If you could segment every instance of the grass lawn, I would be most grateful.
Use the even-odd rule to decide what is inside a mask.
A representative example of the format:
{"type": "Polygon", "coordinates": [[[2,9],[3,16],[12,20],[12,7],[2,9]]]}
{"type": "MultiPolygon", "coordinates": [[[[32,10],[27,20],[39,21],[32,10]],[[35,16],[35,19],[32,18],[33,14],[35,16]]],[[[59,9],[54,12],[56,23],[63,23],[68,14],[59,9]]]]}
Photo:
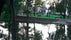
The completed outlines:
{"type": "Polygon", "coordinates": [[[42,14],[35,13],[37,14],[33,15],[35,14],[30,14],[30,17],[34,17],[43,18],[51,18],[49,19],[61,18],[63,16],[59,15],[55,15],[51,14],[47,16],[48,15],[42,14]]]}
{"type": "MultiPolygon", "coordinates": [[[[55,19],[57,18],[58,19],[62,19],[64,17],[61,15],[56,15],[52,14],[46,15],[43,13],[44,14],[34,13],[36,14],[32,13],[29,13],[29,16],[32,17],[43,18],[55,19]]],[[[71,17],[67,17],[66,15],[66,19],[71,19],[71,17]]],[[[27,14],[22,15],[25,16],[27,14]]]]}

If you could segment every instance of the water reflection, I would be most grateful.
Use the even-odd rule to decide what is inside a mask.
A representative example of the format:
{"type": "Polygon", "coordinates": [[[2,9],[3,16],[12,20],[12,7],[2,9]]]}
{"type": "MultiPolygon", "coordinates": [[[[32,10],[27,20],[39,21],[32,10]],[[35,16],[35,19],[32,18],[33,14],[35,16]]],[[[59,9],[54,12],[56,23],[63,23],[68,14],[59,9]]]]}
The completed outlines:
{"type": "MultiPolygon", "coordinates": [[[[29,40],[38,40],[39,39],[39,40],[69,40],[67,33],[68,31],[67,31],[67,25],[64,25],[64,24],[39,24],[39,23],[35,23],[35,26],[34,26],[34,23],[29,23],[29,27],[31,27],[29,28],[29,40]],[[34,27],[36,28],[34,29],[34,27]],[[37,38],[38,37],[38,38],[37,38]],[[36,39],[35,39],[36,38],[36,39]]],[[[24,22],[22,26],[23,28],[22,29],[24,29],[24,30],[23,30],[24,32],[23,32],[23,35],[22,36],[25,34],[26,31],[24,31],[25,29],[24,29],[24,26],[26,26],[26,25],[24,25],[24,22]]],[[[20,25],[19,27],[21,27],[20,25]]],[[[20,33],[22,33],[21,31],[20,33]]],[[[22,37],[19,37],[22,38],[22,37]]],[[[23,40],[23,39],[20,39],[23,40]]],[[[21,24],[21,23],[20,23],[21,24]]],[[[26,24],[26,23],[25,23],[26,24]]]]}

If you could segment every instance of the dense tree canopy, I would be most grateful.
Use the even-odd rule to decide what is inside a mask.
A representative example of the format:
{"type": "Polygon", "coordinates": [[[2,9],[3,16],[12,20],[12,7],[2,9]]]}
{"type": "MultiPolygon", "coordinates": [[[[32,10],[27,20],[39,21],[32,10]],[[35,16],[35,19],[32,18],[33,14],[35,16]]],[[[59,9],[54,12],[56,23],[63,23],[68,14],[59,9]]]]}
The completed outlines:
{"type": "Polygon", "coordinates": [[[5,0],[0,0],[0,14],[1,16],[2,9],[5,3],[5,0]]]}
{"type": "Polygon", "coordinates": [[[64,2],[63,0],[62,2],[57,4],[56,7],[56,11],[61,13],[64,12],[65,12],[65,7],[63,2],[64,2]]]}

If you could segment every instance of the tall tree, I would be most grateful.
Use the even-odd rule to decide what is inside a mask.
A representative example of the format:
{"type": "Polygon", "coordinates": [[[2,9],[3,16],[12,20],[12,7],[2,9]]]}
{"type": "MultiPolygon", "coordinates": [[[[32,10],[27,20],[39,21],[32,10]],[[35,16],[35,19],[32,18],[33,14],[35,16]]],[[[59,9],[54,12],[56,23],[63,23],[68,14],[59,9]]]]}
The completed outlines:
{"type": "Polygon", "coordinates": [[[68,2],[68,12],[70,16],[71,14],[71,0],[67,0],[68,2]]]}
{"type": "Polygon", "coordinates": [[[2,11],[2,10],[5,3],[5,0],[0,0],[0,16],[2,11]]]}
{"type": "Polygon", "coordinates": [[[59,2],[56,6],[56,11],[61,13],[59,14],[63,16],[63,18],[65,18],[65,14],[66,8],[66,0],[62,0],[60,4],[59,2]]]}

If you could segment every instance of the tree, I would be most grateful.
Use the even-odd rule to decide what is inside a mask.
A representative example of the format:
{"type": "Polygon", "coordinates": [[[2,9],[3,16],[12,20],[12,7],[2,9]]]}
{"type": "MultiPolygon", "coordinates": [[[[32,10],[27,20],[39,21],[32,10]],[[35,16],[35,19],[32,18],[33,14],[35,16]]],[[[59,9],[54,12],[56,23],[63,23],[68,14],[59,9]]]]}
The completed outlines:
{"type": "Polygon", "coordinates": [[[56,12],[60,12],[60,15],[64,16],[63,17],[64,19],[65,17],[66,13],[65,15],[66,7],[66,2],[65,4],[66,0],[62,0],[60,4],[59,2],[56,6],[56,12]]]}
{"type": "Polygon", "coordinates": [[[42,1],[40,0],[35,0],[35,5],[38,6],[36,5],[41,5],[42,3],[42,1]]]}
{"type": "Polygon", "coordinates": [[[69,0],[68,0],[67,4],[68,2],[68,12],[70,16],[71,14],[71,1],[69,0]]]}
{"type": "Polygon", "coordinates": [[[0,16],[2,11],[2,10],[5,3],[5,0],[0,0],[0,16]]]}

